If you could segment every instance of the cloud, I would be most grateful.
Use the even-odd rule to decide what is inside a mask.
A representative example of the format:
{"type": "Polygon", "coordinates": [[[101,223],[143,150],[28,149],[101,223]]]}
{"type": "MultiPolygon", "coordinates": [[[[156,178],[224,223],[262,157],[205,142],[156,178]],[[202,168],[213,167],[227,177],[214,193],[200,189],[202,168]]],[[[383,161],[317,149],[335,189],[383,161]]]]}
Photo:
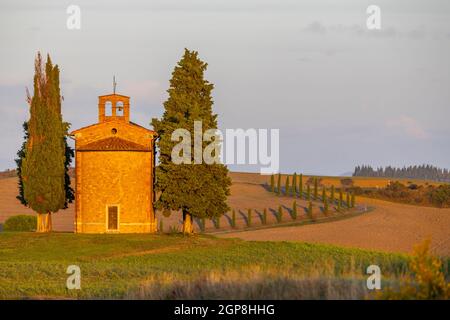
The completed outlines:
{"type": "Polygon", "coordinates": [[[399,117],[392,119],[388,119],[386,122],[386,126],[391,129],[398,130],[402,132],[410,137],[417,139],[422,140],[428,139],[430,136],[428,132],[426,132],[424,128],[420,125],[418,121],[413,118],[408,116],[403,115],[399,117]]]}
{"type": "Polygon", "coordinates": [[[419,40],[432,37],[443,38],[449,37],[450,33],[443,30],[430,30],[422,24],[409,28],[400,28],[383,24],[380,30],[370,30],[363,24],[325,24],[319,21],[314,21],[303,27],[302,31],[308,33],[315,35],[323,35],[327,34],[333,36],[337,34],[371,38],[401,38],[405,39],[419,40]]]}
{"type": "Polygon", "coordinates": [[[318,21],[315,21],[311,23],[304,29],[307,32],[315,34],[325,34],[327,30],[327,29],[323,24],[318,21]]]}
{"type": "Polygon", "coordinates": [[[142,81],[126,81],[121,85],[120,89],[118,86],[119,92],[129,96],[134,99],[139,100],[153,100],[161,98],[161,93],[164,93],[164,90],[159,82],[151,80],[146,80],[142,81]]]}

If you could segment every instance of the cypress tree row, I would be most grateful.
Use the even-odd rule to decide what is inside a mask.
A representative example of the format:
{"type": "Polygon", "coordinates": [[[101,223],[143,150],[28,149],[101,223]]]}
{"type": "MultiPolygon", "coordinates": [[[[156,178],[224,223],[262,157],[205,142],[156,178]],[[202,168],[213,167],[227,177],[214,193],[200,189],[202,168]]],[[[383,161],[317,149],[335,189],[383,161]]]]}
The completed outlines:
{"type": "Polygon", "coordinates": [[[275,179],[273,173],[271,176],[271,185],[270,183],[271,188],[271,192],[274,192],[275,185],[275,181],[274,181],[275,179]]]}
{"type": "Polygon", "coordinates": [[[38,53],[35,63],[34,90],[32,97],[28,96],[28,101],[30,105],[30,119],[24,127],[25,135],[25,142],[18,154],[19,158],[15,162],[21,167],[18,171],[19,177],[19,194],[18,199],[23,203],[38,213],[37,232],[50,232],[52,228],[52,214],[67,207],[68,203],[73,201],[73,191],[70,187],[70,178],[67,176],[73,150],[67,146],[66,137],[70,124],[63,122],[61,112],[61,97],[59,85],[59,66],[53,65],[48,55],[44,69],[40,53],[38,53]]]}
{"type": "MultiPolygon", "coordinates": [[[[164,113],[161,119],[153,119],[152,124],[158,135],[159,163],[156,169],[156,190],[160,195],[155,204],[157,209],[166,208],[175,211],[181,211],[183,218],[183,233],[188,234],[193,233],[192,216],[214,218],[219,217],[229,210],[226,200],[230,192],[231,180],[228,176],[228,170],[226,166],[219,162],[220,155],[217,147],[209,154],[214,161],[198,161],[198,157],[202,158],[194,146],[194,121],[201,121],[201,132],[217,129],[217,115],[212,111],[213,102],[211,94],[214,86],[203,78],[208,64],[199,59],[197,52],[185,49],[184,55],[173,71],[168,92],[168,98],[164,103],[164,113]],[[188,151],[181,150],[184,156],[190,159],[181,163],[175,163],[172,158],[172,152],[175,146],[180,144],[180,141],[172,141],[172,133],[177,129],[183,129],[191,133],[187,141],[181,141],[191,146],[188,151]]],[[[213,142],[203,141],[201,152],[206,152],[213,142]]],[[[214,136],[210,139],[218,143],[220,137],[214,136]]]]}
{"type": "Polygon", "coordinates": [[[290,190],[290,186],[289,175],[286,176],[285,189],[285,195],[289,195],[290,190]]]}

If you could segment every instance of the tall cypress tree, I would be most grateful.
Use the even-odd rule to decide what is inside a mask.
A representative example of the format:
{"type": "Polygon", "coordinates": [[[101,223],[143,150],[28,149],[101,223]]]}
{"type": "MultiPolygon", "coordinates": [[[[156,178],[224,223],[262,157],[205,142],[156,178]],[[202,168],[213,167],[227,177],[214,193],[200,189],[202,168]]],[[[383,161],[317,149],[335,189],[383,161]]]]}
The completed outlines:
{"type": "MultiPolygon", "coordinates": [[[[195,164],[196,149],[194,149],[194,121],[201,121],[203,134],[206,130],[217,129],[217,115],[212,112],[213,101],[211,95],[213,85],[203,78],[207,64],[199,59],[197,52],[185,49],[184,55],[174,69],[168,90],[169,96],[164,105],[165,110],[161,119],[152,119],[152,125],[158,134],[159,164],[156,170],[156,190],[160,192],[160,196],[156,203],[156,208],[160,209],[165,208],[173,210],[181,210],[183,217],[183,233],[193,233],[192,216],[202,217],[217,218],[229,210],[226,200],[230,192],[231,180],[228,176],[228,170],[226,166],[217,162],[210,164],[204,162],[195,164]],[[190,163],[174,164],[172,157],[172,149],[180,142],[171,140],[172,133],[177,129],[186,129],[190,134],[190,163]]],[[[203,141],[202,153],[209,144],[203,141]]],[[[218,135],[213,140],[218,141],[218,135]]],[[[218,154],[213,155],[218,158],[218,154]]]]}
{"type": "Polygon", "coordinates": [[[275,179],[273,173],[271,176],[270,186],[271,188],[271,192],[274,192],[275,184],[275,179]]]}
{"type": "Polygon", "coordinates": [[[61,98],[59,84],[59,69],[57,65],[53,65],[48,55],[45,68],[43,68],[41,55],[38,53],[35,63],[34,90],[33,97],[29,97],[30,109],[30,118],[27,124],[27,131],[24,154],[19,155],[20,168],[19,187],[21,183],[23,188],[19,197],[23,199],[22,203],[25,203],[38,214],[37,232],[49,232],[52,228],[52,213],[67,207],[67,203],[73,201],[73,191],[70,187],[70,178],[67,182],[68,166],[71,160],[66,158],[74,153],[67,149],[66,135],[69,125],[63,122],[61,112],[61,98]]]}
{"type": "MultiPolygon", "coordinates": [[[[17,157],[15,160],[17,167],[16,171],[18,176],[18,180],[19,194],[16,198],[25,206],[29,206],[24,196],[22,174],[21,172],[22,162],[25,156],[26,147],[29,136],[28,129],[28,122],[25,121],[23,124],[24,136],[24,140],[22,144],[21,148],[17,153],[17,157]]],[[[71,181],[69,173],[70,165],[74,156],[74,150],[68,145],[67,141],[67,137],[65,135],[64,139],[65,149],[65,175],[64,179],[65,183],[65,203],[63,209],[68,208],[68,204],[73,202],[75,198],[74,191],[71,185],[71,181]]],[[[65,122],[66,130],[67,132],[69,128],[69,124],[65,122]]]]}

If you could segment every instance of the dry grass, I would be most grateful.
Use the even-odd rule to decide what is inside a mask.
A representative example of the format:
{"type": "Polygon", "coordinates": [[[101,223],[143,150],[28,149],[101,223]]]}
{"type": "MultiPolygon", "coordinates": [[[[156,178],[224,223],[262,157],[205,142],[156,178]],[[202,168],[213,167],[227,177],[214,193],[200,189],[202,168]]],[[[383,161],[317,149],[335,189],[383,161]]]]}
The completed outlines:
{"type": "Polygon", "coordinates": [[[383,278],[395,280],[406,271],[409,256],[302,243],[274,242],[250,242],[234,239],[222,239],[210,236],[152,235],[145,234],[89,235],[64,233],[42,234],[5,232],[0,234],[0,299],[31,298],[121,299],[126,298],[192,298],[199,299],[234,298],[286,298],[290,299],[303,298],[363,298],[367,265],[378,264],[383,269],[383,278]],[[81,290],[66,290],[67,267],[74,264],[81,268],[81,290]]]}
{"type": "Polygon", "coordinates": [[[242,270],[229,270],[204,272],[198,275],[194,279],[167,273],[153,276],[142,282],[138,289],[128,292],[126,298],[132,299],[265,299],[297,300],[302,299],[364,299],[370,296],[366,286],[365,278],[355,272],[338,277],[334,277],[332,272],[325,272],[323,266],[316,269],[323,272],[311,272],[311,274],[302,274],[284,269],[264,269],[257,266],[253,266],[242,270]]]}

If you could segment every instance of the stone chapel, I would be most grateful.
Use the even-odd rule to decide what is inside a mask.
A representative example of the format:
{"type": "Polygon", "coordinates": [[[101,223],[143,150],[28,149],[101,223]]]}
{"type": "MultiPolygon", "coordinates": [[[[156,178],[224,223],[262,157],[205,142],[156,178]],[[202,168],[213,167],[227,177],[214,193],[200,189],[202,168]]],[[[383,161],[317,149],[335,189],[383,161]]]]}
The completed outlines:
{"type": "Polygon", "coordinates": [[[98,122],[71,132],[72,136],[75,140],[76,182],[75,186],[76,194],[74,229],[76,233],[147,233],[156,231],[156,222],[153,204],[155,197],[153,188],[155,173],[155,132],[130,121],[130,98],[125,95],[113,94],[100,96],[98,103],[98,122]]]}

